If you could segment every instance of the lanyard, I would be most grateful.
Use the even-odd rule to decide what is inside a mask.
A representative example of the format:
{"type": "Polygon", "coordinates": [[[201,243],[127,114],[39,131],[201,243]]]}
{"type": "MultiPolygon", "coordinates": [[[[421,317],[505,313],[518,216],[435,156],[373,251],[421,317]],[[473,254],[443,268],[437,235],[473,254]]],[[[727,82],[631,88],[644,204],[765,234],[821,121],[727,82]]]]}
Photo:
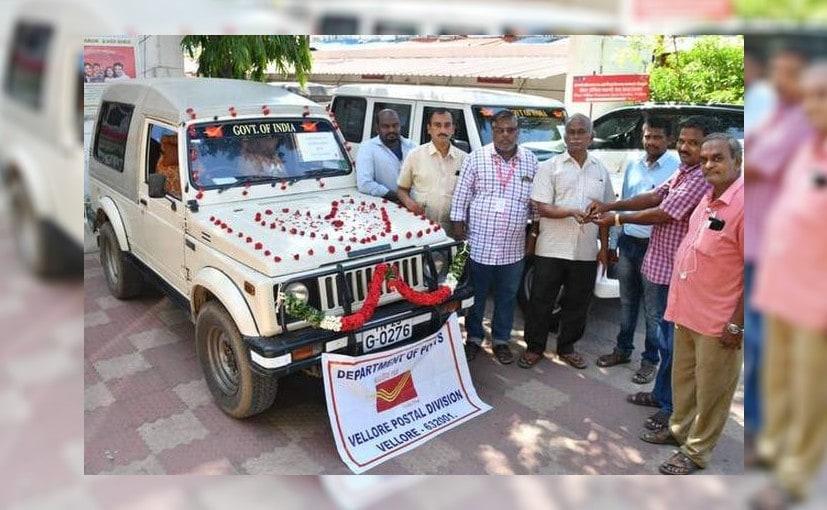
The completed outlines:
{"type": "Polygon", "coordinates": [[[510,168],[508,174],[504,176],[501,162],[497,155],[492,155],[494,162],[498,179],[503,190],[507,188],[511,181],[516,170],[516,154],[510,159],[510,168]]]}

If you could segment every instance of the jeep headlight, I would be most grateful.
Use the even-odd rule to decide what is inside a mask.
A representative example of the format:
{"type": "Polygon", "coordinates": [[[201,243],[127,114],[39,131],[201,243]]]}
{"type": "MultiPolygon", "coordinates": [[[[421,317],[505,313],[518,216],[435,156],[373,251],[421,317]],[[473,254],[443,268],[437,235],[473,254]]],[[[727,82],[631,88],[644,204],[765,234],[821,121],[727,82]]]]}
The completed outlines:
{"type": "Polygon", "coordinates": [[[303,302],[303,303],[307,303],[309,299],[309,291],[308,287],[304,284],[299,282],[295,282],[286,286],[284,292],[292,295],[297,299],[303,302]]]}

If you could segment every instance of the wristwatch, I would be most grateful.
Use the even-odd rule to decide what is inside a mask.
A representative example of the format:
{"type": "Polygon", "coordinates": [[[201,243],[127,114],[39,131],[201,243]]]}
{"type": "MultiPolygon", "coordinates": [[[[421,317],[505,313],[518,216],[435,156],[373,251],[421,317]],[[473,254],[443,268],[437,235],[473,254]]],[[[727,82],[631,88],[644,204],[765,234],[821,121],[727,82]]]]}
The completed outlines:
{"type": "Polygon", "coordinates": [[[744,331],[744,327],[734,323],[728,323],[726,326],[727,333],[728,332],[734,335],[742,335],[744,331]]]}

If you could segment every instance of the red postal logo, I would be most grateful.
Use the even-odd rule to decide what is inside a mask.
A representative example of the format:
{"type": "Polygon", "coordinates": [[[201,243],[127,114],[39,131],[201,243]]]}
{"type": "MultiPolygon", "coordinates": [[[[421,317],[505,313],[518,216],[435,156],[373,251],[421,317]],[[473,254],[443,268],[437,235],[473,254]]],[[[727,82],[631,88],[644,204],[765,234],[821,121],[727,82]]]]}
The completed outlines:
{"type": "Polygon", "coordinates": [[[384,381],[376,385],[376,406],[377,412],[382,412],[390,409],[417,397],[417,393],[409,370],[390,379],[384,381]]]}

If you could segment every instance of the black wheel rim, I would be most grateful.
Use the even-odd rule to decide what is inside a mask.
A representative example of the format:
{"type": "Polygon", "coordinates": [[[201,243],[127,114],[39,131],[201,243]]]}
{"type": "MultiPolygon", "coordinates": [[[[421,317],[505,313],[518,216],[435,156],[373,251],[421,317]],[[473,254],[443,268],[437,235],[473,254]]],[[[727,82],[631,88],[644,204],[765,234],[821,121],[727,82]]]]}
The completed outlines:
{"type": "Polygon", "coordinates": [[[207,341],[208,347],[208,354],[211,372],[221,391],[227,395],[234,395],[238,390],[239,371],[235,353],[226,334],[221,328],[210,328],[207,341]]]}

